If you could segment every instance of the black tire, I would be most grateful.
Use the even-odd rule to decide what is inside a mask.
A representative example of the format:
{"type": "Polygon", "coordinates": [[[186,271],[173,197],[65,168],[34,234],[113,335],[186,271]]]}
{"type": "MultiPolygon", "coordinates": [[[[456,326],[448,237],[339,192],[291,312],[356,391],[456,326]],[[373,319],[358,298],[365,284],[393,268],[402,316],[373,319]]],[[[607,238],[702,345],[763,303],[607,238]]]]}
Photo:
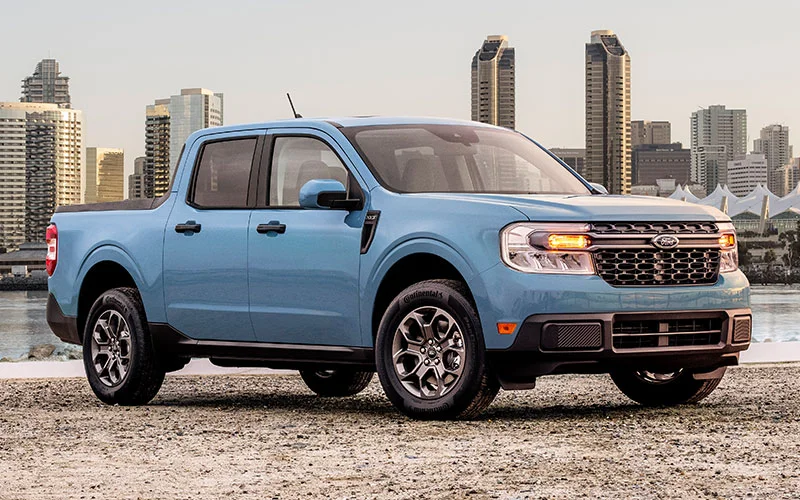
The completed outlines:
{"type": "Polygon", "coordinates": [[[377,372],[385,393],[395,407],[409,417],[420,419],[470,419],[478,415],[490,405],[499,391],[499,382],[488,371],[482,328],[475,308],[468,298],[468,290],[463,283],[451,280],[427,280],[408,287],[395,298],[384,313],[377,336],[375,349],[377,372]],[[442,351],[438,340],[431,343],[440,353],[421,354],[429,341],[423,335],[421,344],[412,343],[395,336],[403,321],[408,322],[418,311],[421,318],[430,313],[430,320],[422,320],[420,332],[446,342],[440,327],[460,334],[456,341],[442,351]],[[394,363],[395,348],[409,353],[410,363],[409,373],[434,369],[435,386],[430,383],[430,370],[413,382],[402,382],[399,370],[406,370],[405,362],[394,363]],[[449,347],[460,347],[459,356],[450,351],[451,361],[455,356],[459,362],[449,367],[461,368],[460,374],[452,380],[448,386],[438,367],[444,370],[449,347]],[[424,394],[424,390],[435,391],[434,395],[424,394]],[[422,361],[431,362],[426,368],[422,361]],[[432,358],[426,361],[427,354],[432,358]]]}
{"type": "MultiPolygon", "coordinates": [[[[144,309],[138,291],[132,288],[115,288],[105,292],[96,300],[89,313],[84,331],[83,342],[83,358],[88,381],[95,395],[105,403],[129,406],[146,404],[156,396],[164,380],[165,372],[154,351],[144,309]],[[117,378],[113,376],[115,370],[104,371],[97,366],[106,365],[112,354],[93,356],[93,349],[102,350],[97,340],[93,341],[94,331],[98,330],[98,338],[106,339],[111,337],[98,321],[102,317],[107,318],[105,324],[112,325],[114,319],[122,318],[126,324],[128,335],[120,334],[116,337],[130,340],[117,342],[116,353],[117,378]],[[122,366],[126,366],[124,375],[119,375],[122,366]],[[127,354],[127,363],[122,362],[127,354]]],[[[102,346],[114,344],[107,341],[102,346]]]]}
{"type": "Polygon", "coordinates": [[[711,394],[721,381],[722,377],[697,381],[688,371],[681,371],[672,378],[664,381],[654,380],[653,375],[648,372],[626,371],[611,372],[611,378],[620,390],[629,398],[645,406],[670,406],[684,404],[696,403],[711,394]]]}
{"type": "Polygon", "coordinates": [[[354,370],[345,368],[339,369],[317,370],[301,370],[300,374],[307,387],[318,395],[325,397],[340,397],[351,396],[359,393],[365,389],[369,384],[373,377],[374,373],[354,370]]]}

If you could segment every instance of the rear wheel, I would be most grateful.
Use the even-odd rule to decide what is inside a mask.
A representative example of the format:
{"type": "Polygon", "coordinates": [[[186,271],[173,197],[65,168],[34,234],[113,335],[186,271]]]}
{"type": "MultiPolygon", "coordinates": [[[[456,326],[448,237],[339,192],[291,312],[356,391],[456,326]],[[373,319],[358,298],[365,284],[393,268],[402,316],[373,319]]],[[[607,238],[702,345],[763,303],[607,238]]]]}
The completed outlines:
{"type": "Polygon", "coordinates": [[[385,312],[379,328],[376,344],[376,362],[379,378],[387,396],[398,409],[410,417],[428,419],[473,418],[489,406],[499,391],[498,381],[488,373],[481,326],[474,307],[467,298],[467,288],[460,282],[448,280],[429,280],[413,285],[399,294],[385,312]]]}
{"type": "Polygon", "coordinates": [[[357,394],[366,388],[369,384],[373,377],[373,372],[366,372],[344,368],[340,369],[314,370],[301,370],[300,375],[305,383],[312,391],[321,396],[328,397],[340,397],[349,396],[357,394]]]}
{"type": "Polygon", "coordinates": [[[633,371],[615,372],[611,374],[612,380],[623,393],[631,399],[645,406],[667,406],[698,402],[708,396],[721,383],[722,377],[702,380],[696,380],[691,373],[684,370],[679,370],[669,373],[659,373],[644,370],[640,371],[633,371]]]}
{"type": "Polygon", "coordinates": [[[116,288],[104,292],[95,302],[88,315],[83,338],[83,358],[88,381],[95,395],[106,404],[135,405],[146,404],[157,394],[164,380],[165,372],[154,352],[141,299],[137,290],[132,288],[116,288]]]}

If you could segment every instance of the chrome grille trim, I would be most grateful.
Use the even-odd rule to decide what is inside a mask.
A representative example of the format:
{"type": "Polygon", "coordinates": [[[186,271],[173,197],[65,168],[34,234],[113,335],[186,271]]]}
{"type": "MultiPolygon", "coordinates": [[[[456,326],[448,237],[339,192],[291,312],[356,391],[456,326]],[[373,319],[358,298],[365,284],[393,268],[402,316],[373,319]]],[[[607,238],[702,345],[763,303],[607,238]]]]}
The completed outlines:
{"type": "Polygon", "coordinates": [[[719,233],[720,229],[717,223],[711,222],[655,222],[651,223],[643,222],[626,223],[618,222],[613,223],[592,223],[590,226],[590,231],[599,235],[623,235],[660,234],[665,233],[681,235],[707,235],[719,233]]]}

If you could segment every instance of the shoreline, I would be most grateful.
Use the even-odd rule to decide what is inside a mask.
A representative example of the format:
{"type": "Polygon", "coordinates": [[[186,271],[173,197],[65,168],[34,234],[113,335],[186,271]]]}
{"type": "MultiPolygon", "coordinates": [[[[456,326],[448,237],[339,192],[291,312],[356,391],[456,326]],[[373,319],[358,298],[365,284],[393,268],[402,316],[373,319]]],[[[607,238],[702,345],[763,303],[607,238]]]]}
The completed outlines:
{"type": "MultiPolygon", "coordinates": [[[[0,379],[23,379],[84,378],[85,374],[82,360],[57,361],[51,360],[33,361],[5,362],[0,363],[0,379]]],[[[751,344],[750,348],[742,353],[740,359],[740,364],[745,365],[763,364],[794,365],[800,362],[800,342],[771,342],[751,344]]],[[[265,368],[227,368],[215,366],[206,358],[195,358],[186,367],[176,372],[168,374],[168,376],[242,375],[268,375],[291,374],[297,372],[292,370],[277,370],[265,368]]]]}

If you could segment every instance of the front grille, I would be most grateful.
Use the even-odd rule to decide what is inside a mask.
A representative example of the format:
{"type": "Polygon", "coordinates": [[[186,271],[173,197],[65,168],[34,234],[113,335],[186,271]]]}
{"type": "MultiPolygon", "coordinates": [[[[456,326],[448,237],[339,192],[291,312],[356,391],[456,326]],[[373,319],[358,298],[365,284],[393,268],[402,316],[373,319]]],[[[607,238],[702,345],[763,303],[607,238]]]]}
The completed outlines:
{"type": "Polygon", "coordinates": [[[638,223],[595,223],[591,225],[591,231],[597,234],[609,235],[622,234],[652,234],[669,233],[681,235],[682,234],[716,234],[719,230],[717,224],[710,222],[698,222],[684,223],[678,222],[638,223]]]}
{"type": "Polygon", "coordinates": [[[716,318],[692,318],[665,320],[622,320],[614,322],[612,335],[614,349],[624,349],[668,347],[702,346],[715,345],[721,343],[723,319],[716,316],[716,318]]]}
{"type": "Polygon", "coordinates": [[[683,285],[704,285],[716,283],[719,269],[720,251],[716,249],[693,249],[681,248],[666,250],[651,248],[601,249],[594,253],[595,264],[599,275],[607,282],[613,286],[683,285]]]}

